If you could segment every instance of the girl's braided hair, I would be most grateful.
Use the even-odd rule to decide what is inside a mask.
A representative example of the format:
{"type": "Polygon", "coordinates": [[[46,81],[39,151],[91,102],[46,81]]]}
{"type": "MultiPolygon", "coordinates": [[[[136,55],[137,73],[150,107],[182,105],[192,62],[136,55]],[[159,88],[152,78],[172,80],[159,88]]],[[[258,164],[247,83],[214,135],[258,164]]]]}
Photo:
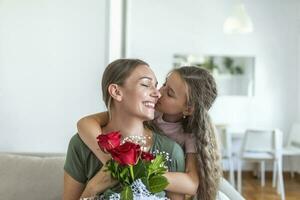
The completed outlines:
{"type": "Polygon", "coordinates": [[[198,165],[199,184],[197,192],[197,199],[206,200],[215,200],[219,185],[220,178],[222,175],[222,171],[220,163],[220,157],[217,145],[217,140],[215,135],[214,126],[211,121],[208,111],[211,107],[217,96],[217,90],[215,81],[212,75],[208,71],[203,68],[191,66],[183,66],[172,71],[178,73],[186,85],[187,91],[187,105],[191,107],[193,111],[191,115],[183,119],[183,128],[186,133],[191,133],[195,136],[196,140],[197,159],[198,165]]]}

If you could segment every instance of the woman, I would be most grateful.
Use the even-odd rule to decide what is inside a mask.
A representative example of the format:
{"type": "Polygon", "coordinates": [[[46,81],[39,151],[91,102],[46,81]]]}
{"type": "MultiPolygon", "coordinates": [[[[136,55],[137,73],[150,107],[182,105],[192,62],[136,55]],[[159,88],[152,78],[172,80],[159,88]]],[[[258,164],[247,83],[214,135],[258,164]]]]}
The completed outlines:
{"type": "MultiPolygon", "coordinates": [[[[186,173],[165,173],[165,177],[173,184],[169,184],[166,190],[178,193],[182,193],[190,195],[197,195],[197,199],[206,200],[215,200],[216,198],[220,180],[222,173],[220,163],[220,159],[214,129],[208,113],[217,96],[217,90],[215,81],[212,75],[206,69],[193,66],[184,66],[172,70],[167,76],[166,81],[160,89],[161,96],[156,105],[156,117],[152,122],[165,133],[164,134],[175,141],[182,146],[186,154],[186,173]]],[[[104,126],[108,120],[107,113],[100,113],[85,117],[78,122],[78,128],[80,137],[101,161],[105,162],[108,158],[104,157],[105,154],[98,150],[94,139],[101,131],[101,126],[104,126]]]]}
{"type": "MultiPolygon", "coordinates": [[[[184,172],[184,154],[181,147],[178,144],[164,136],[156,133],[144,126],[143,122],[154,119],[154,108],[160,94],[156,87],[157,83],[155,75],[146,63],[140,60],[134,59],[120,59],[109,64],[104,72],[102,80],[102,86],[103,98],[109,112],[109,116],[110,120],[106,126],[102,128],[103,133],[119,130],[123,138],[143,138],[147,140],[143,148],[151,152],[158,151],[168,152],[172,162],[168,163],[169,171],[173,171],[184,172]]],[[[65,166],[64,183],[64,199],[67,200],[79,199],[79,197],[89,197],[102,192],[109,187],[111,187],[114,183],[101,168],[103,165],[83,142],[77,134],[71,139],[68,149],[65,166]]],[[[170,192],[166,195],[172,199],[183,199],[185,196],[170,192]]]]}

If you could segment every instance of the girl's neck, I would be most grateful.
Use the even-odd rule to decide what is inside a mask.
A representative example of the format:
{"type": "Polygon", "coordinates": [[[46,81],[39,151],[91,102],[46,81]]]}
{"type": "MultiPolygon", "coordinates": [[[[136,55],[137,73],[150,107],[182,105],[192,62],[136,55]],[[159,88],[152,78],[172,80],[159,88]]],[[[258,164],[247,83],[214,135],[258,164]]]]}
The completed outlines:
{"type": "Polygon", "coordinates": [[[182,114],[177,114],[173,115],[175,114],[169,115],[171,114],[165,114],[165,112],[162,116],[162,118],[164,121],[173,123],[180,122],[182,120],[183,116],[182,114]]]}

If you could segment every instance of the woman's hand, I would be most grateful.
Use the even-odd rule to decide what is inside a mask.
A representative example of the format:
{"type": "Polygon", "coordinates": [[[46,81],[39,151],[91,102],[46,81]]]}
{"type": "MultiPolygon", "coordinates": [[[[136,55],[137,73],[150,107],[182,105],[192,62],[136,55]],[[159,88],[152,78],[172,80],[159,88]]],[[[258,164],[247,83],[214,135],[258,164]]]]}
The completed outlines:
{"type": "Polygon", "coordinates": [[[88,197],[96,195],[96,194],[104,192],[107,189],[111,188],[117,184],[118,182],[118,181],[112,178],[110,172],[106,170],[106,168],[104,165],[97,174],[90,180],[88,182],[81,196],[82,197],[88,197]]]}

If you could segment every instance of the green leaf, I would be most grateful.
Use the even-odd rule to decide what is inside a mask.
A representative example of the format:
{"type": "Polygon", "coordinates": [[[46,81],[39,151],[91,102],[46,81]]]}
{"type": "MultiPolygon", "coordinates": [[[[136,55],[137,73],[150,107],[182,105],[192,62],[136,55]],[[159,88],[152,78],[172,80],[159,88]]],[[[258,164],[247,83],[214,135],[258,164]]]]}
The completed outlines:
{"type": "Polygon", "coordinates": [[[157,155],[155,159],[151,162],[150,167],[156,168],[159,167],[162,163],[163,165],[165,160],[164,157],[162,155],[157,155]]]}
{"type": "Polygon", "coordinates": [[[118,163],[112,160],[109,160],[106,164],[107,170],[110,171],[113,178],[117,178],[118,179],[119,175],[118,177],[119,172],[119,168],[120,168],[118,163]]]}
{"type": "Polygon", "coordinates": [[[129,186],[125,186],[122,191],[120,195],[121,199],[124,200],[133,200],[133,193],[130,187],[129,186]]]}
{"type": "Polygon", "coordinates": [[[166,172],[166,168],[164,167],[165,165],[165,159],[163,155],[157,155],[156,157],[151,163],[148,168],[148,178],[150,178],[157,175],[161,175],[166,172]]]}
{"type": "Polygon", "coordinates": [[[149,183],[148,179],[146,177],[142,177],[144,178],[141,178],[141,180],[148,190],[149,191],[150,190],[149,183]]]}
{"type": "Polygon", "coordinates": [[[120,170],[118,174],[118,180],[121,182],[119,183],[126,184],[130,184],[129,179],[129,169],[126,167],[122,168],[120,168],[120,170]]]}
{"type": "Polygon", "coordinates": [[[147,169],[144,162],[141,161],[143,160],[139,160],[137,164],[133,166],[134,176],[135,174],[135,179],[140,179],[138,178],[146,177],[147,175],[147,169]]]}
{"type": "Polygon", "coordinates": [[[168,183],[167,179],[163,176],[155,176],[149,179],[149,191],[153,193],[157,193],[163,191],[169,183],[168,183]]]}

